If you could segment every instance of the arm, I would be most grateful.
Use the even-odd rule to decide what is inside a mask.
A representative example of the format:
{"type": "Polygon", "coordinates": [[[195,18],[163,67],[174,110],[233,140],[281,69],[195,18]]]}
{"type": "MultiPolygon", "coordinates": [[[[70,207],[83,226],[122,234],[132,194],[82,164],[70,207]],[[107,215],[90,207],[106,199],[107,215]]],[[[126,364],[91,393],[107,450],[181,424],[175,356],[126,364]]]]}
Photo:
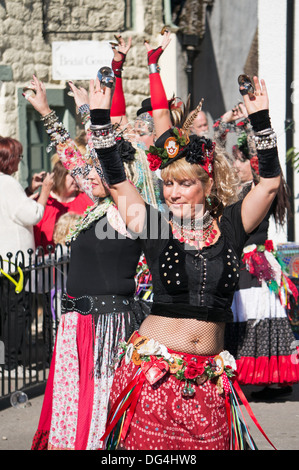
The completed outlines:
{"type": "Polygon", "coordinates": [[[218,119],[214,122],[213,127],[214,131],[214,135],[213,139],[219,142],[225,148],[227,133],[231,131],[238,132],[245,131],[246,133],[250,132],[251,128],[246,108],[243,103],[240,103],[230,110],[226,112],[218,119]]]}
{"type": "Polygon", "coordinates": [[[92,198],[91,188],[89,182],[86,178],[87,167],[86,162],[75,143],[70,137],[63,125],[59,120],[55,112],[51,110],[48,103],[44,84],[37,79],[37,77],[33,76],[32,87],[35,91],[35,95],[26,98],[39,113],[51,141],[51,146],[54,146],[61,162],[75,179],[79,187],[92,198]]]}
{"type": "Polygon", "coordinates": [[[111,89],[106,87],[102,90],[98,79],[90,81],[90,90],[89,94],[90,98],[91,128],[93,135],[93,144],[95,148],[103,170],[105,179],[109,185],[111,195],[115,202],[122,217],[129,229],[139,234],[143,229],[145,217],[145,205],[143,200],[134,186],[127,180],[122,161],[119,154],[116,146],[110,117],[111,89]]]}
{"type": "Polygon", "coordinates": [[[117,50],[114,44],[112,46],[114,57],[112,61],[112,69],[114,73],[115,77],[115,87],[113,95],[110,114],[112,123],[114,124],[118,124],[123,128],[128,122],[126,114],[126,105],[123,88],[122,75],[123,66],[126,59],[127,54],[131,47],[132,41],[130,37],[128,41],[127,45],[120,34],[117,39],[118,43],[117,50]]]}
{"type": "Polygon", "coordinates": [[[146,41],[145,44],[147,50],[149,71],[150,90],[152,110],[153,110],[153,117],[156,135],[157,138],[161,136],[167,130],[172,127],[172,125],[168,103],[163,84],[160,76],[158,62],[159,58],[170,42],[170,32],[166,31],[163,35],[161,46],[153,50],[146,41]]]}
{"type": "Polygon", "coordinates": [[[241,213],[244,228],[247,233],[251,233],[261,222],[266,215],[277,193],[280,184],[281,176],[281,172],[276,143],[276,136],[271,127],[271,123],[269,115],[269,101],[266,86],[262,79],[260,84],[258,78],[254,76],[254,81],[256,92],[255,96],[244,95],[244,101],[254,133],[254,137],[257,145],[257,153],[259,164],[260,182],[249,193],[243,200],[241,213]]]}
{"type": "Polygon", "coordinates": [[[22,187],[17,181],[13,180],[13,185],[12,182],[6,190],[7,199],[10,209],[9,211],[13,220],[17,223],[23,226],[31,226],[37,224],[42,219],[48,198],[53,185],[53,174],[47,174],[43,182],[38,200],[35,201],[28,197],[22,187]]]}

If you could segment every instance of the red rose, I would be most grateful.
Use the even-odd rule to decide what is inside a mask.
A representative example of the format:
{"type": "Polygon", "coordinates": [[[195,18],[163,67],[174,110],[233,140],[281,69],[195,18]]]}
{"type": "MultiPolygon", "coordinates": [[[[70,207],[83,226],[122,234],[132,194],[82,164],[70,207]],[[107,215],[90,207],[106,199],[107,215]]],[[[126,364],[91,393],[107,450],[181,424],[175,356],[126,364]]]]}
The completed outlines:
{"type": "Polygon", "coordinates": [[[265,248],[266,250],[271,252],[272,250],[273,252],[274,248],[272,240],[266,240],[265,243],[265,248]]]}
{"type": "Polygon", "coordinates": [[[161,158],[156,155],[152,154],[148,154],[147,156],[147,160],[148,160],[150,164],[149,167],[151,171],[154,171],[160,168],[162,162],[161,158]]]}
{"type": "Polygon", "coordinates": [[[258,174],[259,174],[259,169],[258,160],[257,156],[253,156],[250,160],[250,164],[254,171],[258,174]]]}
{"type": "Polygon", "coordinates": [[[194,361],[190,361],[187,366],[185,370],[184,374],[186,378],[191,380],[203,374],[204,370],[204,366],[202,363],[198,364],[194,361]]]}

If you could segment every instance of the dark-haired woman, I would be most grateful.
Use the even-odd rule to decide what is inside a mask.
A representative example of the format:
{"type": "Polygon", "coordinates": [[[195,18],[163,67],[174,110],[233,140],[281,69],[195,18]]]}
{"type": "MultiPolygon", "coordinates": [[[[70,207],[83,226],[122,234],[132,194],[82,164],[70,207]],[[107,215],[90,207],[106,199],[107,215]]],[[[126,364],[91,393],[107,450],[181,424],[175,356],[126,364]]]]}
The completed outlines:
{"type": "MultiPolygon", "coordinates": [[[[40,194],[37,201],[30,198],[14,176],[18,169],[22,158],[23,146],[18,140],[8,137],[0,137],[0,191],[1,195],[0,202],[0,256],[7,261],[7,253],[16,254],[19,250],[24,253],[25,268],[28,263],[28,249],[35,249],[33,230],[33,226],[41,220],[53,184],[52,175],[47,175],[42,184],[40,194]]],[[[3,337],[6,353],[5,368],[11,370],[10,374],[23,377],[23,370],[18,363],[18,356],[22,341],[25,325],[25,320],[30,312],[22,305],[23,297],[15,293],[11,287],[10,292],[10,310],[6,309],[7,292],[9,280],[2,278],[3,289],[2,293],[3,297],[2,305],[3,337]]],[[[6,271],[8,266],[4,260],[3,269],[6,271]]]]}
{"type": "MultiPolygon", "coordinates": [[[[89,150],[83,155],[55,114],[49,107],[44,84],[34,77],[33,84],[36,93],[34,97],[29,99],[41,116],[52,143],[63,165],[76,180],[81,189],[93,199],[93,205],[87,209],[70,234],[71,254],[66,286],[67,293],[63,301],[63,310],[56,338],[56,342],[41,415],[37,431],[33,440],[32,449],[69,450],[99,450],[102,446],[101,437],[105,428],[109,395],[115,368],[119,342],[129,337],[143,317],[144,313],[134,298],[136,285],[135,278],[137,267],[141,254],[141,244],[128,231],[112,199],[96,154],[90,140],[88,96],[83,89],[70,85],[86,129],[89,150]]],[[[153,189],[152,181],[147,182],[144,173],[134,170],[134,161],[135,149],[121,140],[117,140],[122,156],[127,160],[128,174],[143,194],[149,194],[155,201],[155,191],[147,191],[149,185],[153,189]]]]}
{"type": "MultiPolygon", "coordinates": [[[[297,288],[292,282],[277,255],[273,241],[268,239],[268,231],[271,218],[273,218],[277,227],[283,227],[290,212],[289,194],[285,181],[281,177],[281,183],[272,205],[265,218],[247,240],[243,251],[239,283],[235,293],[232,308],[234,315],[234,322],[226,326],[226,346],[236,359],[239,383],[245,385],[263,386],[261,390],[256,390],[251,393],[253,398],[266,401],[289,395],[292,391],[292,385],[299,382],[299,364],[296,355],[296,341],[287,315],[287,311],[291,304],[297,301],[298,295],[297,288]]],[[[240,177],[241,184],[239,196],[241,200],[254,186],[259,184],[259,171],[255,144],[249,133],[240,134],[237,145],[233,147],[234,165],[240,177]]]]}

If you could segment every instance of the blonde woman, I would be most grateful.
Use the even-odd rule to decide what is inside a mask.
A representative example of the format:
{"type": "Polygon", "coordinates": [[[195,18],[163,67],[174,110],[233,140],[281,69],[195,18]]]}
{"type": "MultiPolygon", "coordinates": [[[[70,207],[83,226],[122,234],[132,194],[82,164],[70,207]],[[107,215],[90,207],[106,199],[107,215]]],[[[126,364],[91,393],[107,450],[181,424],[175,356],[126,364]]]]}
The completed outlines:
{"type": "Polygon", "coordinates": [[[268,109],[268,97],[265,83],[255,78],[256,93],[251,99],[244,94],[244,101],[259,144],[266,148],[259,152],[261,182],[241,201],[228,205],[231,196],[224,181],[229,182],[231,169],[227,166],[225,179],[217,172],[224,167],[213,143],[207,139],[189,135],[187,127],[172,127],[166,98],[163,93],[157,62],[160,50],[149,51],[150,86],[155,126],[158,137],[154,147],[149,148],[148,157],[152,171],[160,169],[164,185],[163,193],[169,212],[168,216],[147,206],[126,178],[115,145],[103,147],[98,135],[104,131],[111,137],[112,129],[109,119],[110,90],[101,91],[98,83],[91,82],[90,95],[91,118],[94,132],[93,141],[109,184],[111,194],[129,229],[141,238],[144,252],[152,275],[154,298],[151,312],[128,342],[122,346],[124,356],[115,374],[110,399],[110,413],[105,434],[102,438],[106,449],[176,450],[193,449],[202,450],[240,448],[244,445],[243,437],[235,437],[234,444],[230,440],[232,422],[228,404],[232,394],[231,381],[235,368],[235,360],[223,350],[225,323],[232,321],[231,303],[239,275],[239,258],[248,236],[264,218],[274,198],[280,183],[281,173],[273,131],[264,132],[271,127],[268,109]],[[166,150],[175,147],[175,152],[166,150]]]}

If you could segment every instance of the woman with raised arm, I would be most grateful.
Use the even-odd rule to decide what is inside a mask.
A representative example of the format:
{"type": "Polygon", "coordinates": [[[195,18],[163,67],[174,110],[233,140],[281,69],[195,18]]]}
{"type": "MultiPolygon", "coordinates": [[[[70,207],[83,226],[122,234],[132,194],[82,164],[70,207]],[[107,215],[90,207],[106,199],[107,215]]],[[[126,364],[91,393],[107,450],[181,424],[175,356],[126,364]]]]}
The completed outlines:
{"type": "MultiPolygon", "coordinates": [[[[152,59],[159,56],[159,51],[149,51],[151,96],[156,130],[158,137],[155,147],[150,148],[149,158],[152,169],[160,168],[164,186],[164,197],[169,210],[169,217],[148,207],[127,180],[115,145],[104,146],[98,137],[104,132],[112,140],[113,133],[109,115],[110,89],[101,94],[98,83],[91,82],[90,95],[91,116],[94,144],[112,195],[129,229],[139,234],[152,276],[154,297],[151,313],[123,347],[123,357],[115,375],[111,393],[111,408],[103,441],[106,449],[163,449],[172,450],[245,448],[244,436],[233,434],[234,429],[241,430],[243,425],[233,422],[236,418],[234,396],[232,381],[236,361],[223,349],[225,324],[232,320],[231,303],[239,275],[239,258],[249,233],[255,229],[267,213],[279,186],[281,172],[276,145],[269,117],[267,89],[264,82],[255,78],[256,93],[252,98],[244,94],[244,101],[258,141],[264,149],[258,152],[261,182],[241,201],[231,204],[232,171],[210,140],[188,134],[188,125],[178,128],[172,128],[169,113],[162,91],[162,86],[157,65],[152,59]]],[[[248,433],[251,449],[256,447],[248,433]]]]}
{"type": "MultiPolygon", "coordinates": [[[[138,301],[134,298],[136,287],[135,277],[141,254],[141,242],[129,233],[111,197],[96,155],[91,146],[89,154],[90,163],[81,153],[56,115],[49,107],[44,86],[35,76],[33,82],[35,96],[28,99],[41,115],[51,140],[61,161],[83,190],[92,197],[94,204],[89,208],[70,233],[71,254],[66,286],[67,291],[62,301],[62,314],[59,325],[39,424],[33,440],[32,450],[99,450],[102,446],[101,437],[105,429],[110,388],[112,383],[119,342],[129,338],[143,318],[144,313],[138,301]]],[[[83,89],[73,88],[78,107],[85,103],[88,96],[83,89]]]]}

